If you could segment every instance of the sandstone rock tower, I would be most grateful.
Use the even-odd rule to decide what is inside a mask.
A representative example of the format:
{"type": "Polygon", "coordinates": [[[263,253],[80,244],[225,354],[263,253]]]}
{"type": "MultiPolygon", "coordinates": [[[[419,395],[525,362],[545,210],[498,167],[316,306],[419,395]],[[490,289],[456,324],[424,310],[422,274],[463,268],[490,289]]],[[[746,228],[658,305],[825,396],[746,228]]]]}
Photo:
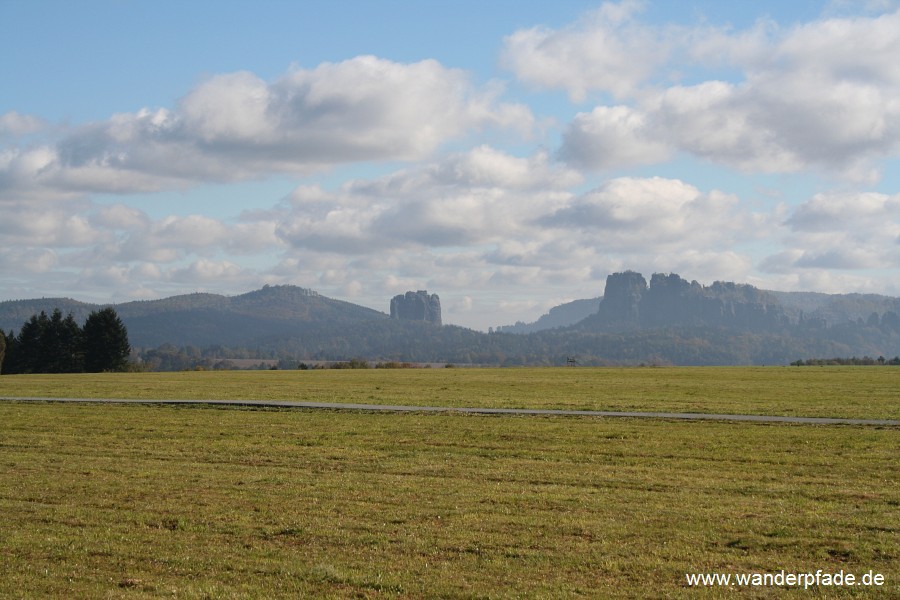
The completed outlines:
{"type": "Polygon", "coordinates": [[[398,295],[391,299],[390,310],[391,318],[410,320],[425,321],[438,325],[442,324],[440,299],[437,294],[429,295],[425,289],[414,292],[409,290],[405,295],[398,295]]]}

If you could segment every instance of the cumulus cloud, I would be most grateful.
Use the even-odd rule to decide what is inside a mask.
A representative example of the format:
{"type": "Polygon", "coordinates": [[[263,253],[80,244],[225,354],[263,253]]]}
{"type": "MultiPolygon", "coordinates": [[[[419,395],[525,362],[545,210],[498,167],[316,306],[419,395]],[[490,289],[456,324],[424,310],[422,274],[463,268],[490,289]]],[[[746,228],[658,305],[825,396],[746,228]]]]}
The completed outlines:
{"type": "Polygon", "coordinates": [[[590,90],[613,92],[621,103],[577,114],[564,133],[560,156],[575,167],[605,169],[664,161],[678,151],[750,172],[789,173],[814,168],[856,181],[873,182],[879,177],[876,161],[900,152],[900,68],[895,58],[900,54],[900,11],[871,17],[826,18],[783,30],[766,20],[743,32],[701,24],[680,30],[674,37],[671,29],[642,25],[632,3],[605,6],[571,26],[555,31],[525,29],[507,38],[506,62],[521,80],[564,89],[578,101],[590,90]],[[668,71],[685,66],[686,62],[699,82],[688,84],[666,82],[668,71]],[[737,76],[728,80],[701,77],[707,68],[731,70],[737,76]]]}
{"type": "Polygon", "coordinates": [[[866,271],[852,271],[811,268],[804,269],[793,269],[782,272],[766,272],[766,279],[762,282],[766,289],[807,291],[812,290],[827,293],[875,293],[892,295],[896,296],[900,288],[889,281],[886,286],[880,274],[866,271]]]}
{"type": "Polygon", "coordinates": [[[754,260],[748,255],[731,249],[725,250],[709,248],[703,249],[683,249],[676,253],[659,254],[652,262],[652,272],[670,272],[688,274],[693,278],[703,278],[708,281],[717,280],[744,282],[750,280],[754,267],[754,260]]]}
{"type": "Polygon", "coordinates": [[[617,3],[606,2],[599,8],[586,14],[571,26],[559,30],[537,27],[517,31],[505,38],[501,62],[522,81],[540,87],[565,89],[574,102],[582,102],[592,90],[608,91],[619,97],[629,96],[649,78],[666,62],[673,46],[671,32],[642,24],[636,18],[643,4],[634,0],[617,3]]]}
{"type": "Polygon", "coordinates": [[[5,206],[0,224],[0,238],[5,246],[16,246],[56,248],[79,247],[107,239],[106,232],[93,226],[87,218],[78,212],[80,206],[47,208],[28,205],[5,206]]]}
{"type": "Polygon", "coordinates": [[[717,191],[705,194],[693,186],[678,180],[656,177],[646,178],[615,178],[575,199],[566,206],[540,219],[540,225],[577,230],[596,236],[597,244],[610,249],[637,249],[651,247],[658,252],[669,246],[708,247],[718,242],[727,242],[746,234],[744,226],[752,217],[739,214],[737,198],[717,191]]]}
{"type": "Polygon", "coordinates": [[[563,301],[600,294],[607,273],[630,268],[645,272],[675,272],[707,282],[723,278],[785,289],[873,289],[878,281],[865,273],[900,267],[900,201],[896,195],[863,191],[900,149],[900,12],[851,17],[834,16],[787,28],[765,19],[742,31],[709,25],[656,25],[639,2],[606,3],[567,27],[516,30],[504,40],[501,61],[529,89],[562,89],[577,106],[568,122],[539,132],[535,150],[517,146],[538,128],[528,106],[508,101],[504,83],[474,84],[467,73],[430,60],[404,64],[368,56],[291,70],[268,81],[249,71],[219,74],[200,82],[170,106],[120,113],[94,123],[50,126],[38,118],[13,111],[0,116],[0,264],[5,288],[27,298],[28,281],[44,279],[67,295],[87,290],[95,296],[150,297],[199,289],[232,293],[268,283],[295,283],[386,310],[389,297],[412,288],[440,292],[450,323],[455,311],[484,326],[508,321],[507,309],[526,310],[514,318],[530,318],[563,301]],[[202,207],[183,207],[174,215],[149,214],[122,195],[266,178],[296,179],[296,188],[285,198],[248,197],[233,219],[202,213],[202,207]],[[770,206],[769,200],[720,192],[698,176],[735,176],[734,191],[778,184],[734,172],[803,174],[803,186],[827,189],[820,176],[841,177],[841,190],[770,206]],[[649,166],[677,158],[687,168],[678,177],[651,177],[649,166]],[[718,165],[692,174],[697,159],[718,165]]]}
{"type": "Polygon", "coordinates": [[[42,146],[34,148],[23,149],[11,147],[0,150],[0,203],[17,203],[22,201],[71,199],[81,194],[77,191],[46,187],[47,172],[54,168],[56,153],[52,147],[42,146]]]}
{"type": "Polygon", "coordinates": [[[900,104],[896,100],[900,87],[900,70],[894,58],[900,51],[900,11],[891,14],[865,19],[832,19],[811,23],[789,31],[775,44],[765,64],[748,66],[748,75],[745,85],[735,94],[734,105],[741,113],[752,118],[751,123],[775,141],[776,145],[806,163],[847,170],[849,174],[859,171],[858,162],[868,158],[893,154],[900,148],[900,104]]]}
{"type": "Polygon", "coordinates": [[[786,222],[796,231],[831,232],[849,229],[858,230],[860,225],[865,227],[864,237],[870,237],[876,230],[887,237],[900,233],[900,195],[889,195],[872,192],[817,194],[812,198],[800,205],[786,222]]]}
{"type": "Polygon", "coordinates": [[[663,162],[673,154],[672,146],[657,137],[656,132],[649,124],[647,114],[627,106],[598,106],[589,113],[579,113],[565,131],[560,152],[561,159],[575,166],[590,169],[610,169],[663,162]]]}
{"type": "Polygon", "coordinates": [[[582,180],[578,174],[560,165],[554,164],[544,152],[525,158],[516,157],[486,146],[480,146],[468,152],[451,155],[440,161],[373,180],[352,180],[333,193],[305,186],[295,191],[291,198],[292,212],[279,225],[277,234],[293,246],[354,254],[363,252],[410,246],[435,247],[473,246],[516,235],[528,220],[569,194],[567,187],[582,180]]]}
{"type": "MultiPolygon", "coordinates": [[[[147,286],[155,283],[163,286],[159,290],[188,282],[193,275],[198,282],[215,283],[224,289],[236,282],[248,285],[262,284],[260,275],[239,267],[236,272],[234,259],[222,259],[222,254],[231,257],[275,252],[285,245],[275,234],[273,222],[228,222],[201,215],[171,216],[153,219],[139,209],[122,204],[100,205],[85,199],[41,205],[27,202],[5,206],[0,224],[0,271],[4,276],[4,288],[10,293],[18,288],[16,282],[46,279],[51,283],[40,291],[41,295],[54,294],[71,295],[79,292],[106,296],[119,294],[123,297],[158,297],[160,292],[147,286]]],[[[19,296],[27,297],[35,292],[20,291],[19,296]]]]}
{"type": "Polygon", "coordinates": [[[225,260],[221,261],[215,261],[207,259],[199,259],[186,267],[173,270],[169,275],[172,281],[192,284],[212,282],[220,283],[224,280],[233,281],[241,279],[244,274],[243,269],[233,262],[225,260]]]}
{"type": "Polygon", "coordinates": [[[889,195],[878,193],[832,193],[816,195],[796,208],[785,222],[790,230],[783,242],[786,249],[768,256],[760,265],[763,270],[775,273],[787,273],[794,269],[820,269],[855,270],[900,267],[900,246],[897,242],[900,237],[900,195],[889,195]]]}
{"type": "Polygon", "coordinates": [[[574,194],[567,170],[539,154],[526,158],[509,156],[488,148],[477,148],[431,164],[371,180],[356,180],[332,192],[312,187],[299,188],[290,197],[287,212],[279,216],[279,232],[296,258],[282,273],[304,264],[328,276],[315,283],[338,289],[352,281],[364,283],[365,297],[389,296],[405,289],[455,290],[459,293],[523,294],[544,298],[530,301],[536,308],[561,298],[554,290],[567,290],[566,298],[600,295],[606,274],[616,269],[641,268],[647,271],[678,271],[710,279],[745,276],[753,269],[753,259],[739,249],[741,243],[754,240],[772,221],[772,215],[749,213],[734,196],[714,190],[706,193],[680,180],[657,178],[615,178],[586,193],[574,194]],[[337,263],[321,258],[326,254],[345,256],[337,263]]]}
{"type": "MultiPolygon", "coordinates": [[[[215,76],[195,87],[172,108],[149,109],[115,115],[106,121],[79,126],[56,143],[30,150],[12,149],[0,156],[0,180],[8,190],[38,187],[71,192],[144,192],[211,181],[232,181],[283,173],[306,173],[326,166],[357,161],[411,160],[425,158],[445,142],[486,127],[530,129],[534,118],[524,105],[500,102],[501,89],[492,84],[478,89],[463,71],[447,68],[432,59],[406,65],[365,55],[337,63],[324,63],[313,69],[295,68],[279,79],[269,83],[246,71],[215,76]]],[[[11,112],[4,116],[4,126],[22,128],[23,118],[11,112]]]]}
{"type": "MultiPolygon", "coordinates": [[[[54,250],[49,248],[25,247],[2,247],[0,251],[0,272],[14,281],[20,278],[25,278],[29,275],[47,273],[56,267],[59,263],[58,253],[54,250]]],[[[7,287],[13,287],[7,280],[7,287]]]]}
{"type": "Polygon", "coordinates": [[[0,115],[0,140],[6,137],[17,138],[40,131],[46,127],[46,123],[40,118],[30,115],[25,115],[15,111],[10,111],[0,115]]]}
{"type": "Polygon", "coordinates": [[[190,255],[211,256],[224,252],[233,255],[248,255],[277,250],[282,244],[275,234],[275,226],[272,222],[231,223],[201,215],[169,216],[154,221],[141,211],[118,205],[98,210],[91,222],[110,231],[115,240],[105,245],[95,244],[94,249],[109,260],[126,261],[151,261],[159,263],[174,262],[190,255]]]}

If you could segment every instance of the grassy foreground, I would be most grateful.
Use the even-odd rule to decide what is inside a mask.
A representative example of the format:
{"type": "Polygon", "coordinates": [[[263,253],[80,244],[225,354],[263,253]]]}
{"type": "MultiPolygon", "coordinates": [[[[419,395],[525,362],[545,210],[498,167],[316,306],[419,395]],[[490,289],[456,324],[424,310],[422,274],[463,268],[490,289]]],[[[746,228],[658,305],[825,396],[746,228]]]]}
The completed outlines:
{"type": "Polygon", "coordinates": [[[684,598],[705,597],[788,598],[895,597],[900,593],[900,471],[897,467],[900,429],[617,419],[470,416],[455,414],[370,414],[324,411],[0,402],[0,598],[425,598],[684,598]],[[887,581],[882,588],[772,589],[686,588],[684,573],[775,571],[881,573],[887,581]]]}
{"type": "MultiPolygon", "coordinates": [[[[395,414],[192,406],[78,405],[0,401],[0,598],[697,598],[900,597],[900,428],[411,413],[395,414]],[[757,587],[687,588],[685,573],[779,572],[881,573],[886,582],[880,587],[823,587],[812,590],[757,587]]],[[[424,405],[580,408],[718,412],[897,419],[897,370],[889,368],[579,369],[467,369],[0,376],[0,396],[286,399],[424,405]]]]}
{"type": "Polygon", "coordinates": [[[0,376],[0,396],[147,398],[295,400],[356,403],[461,406],[732,413],[797,416],[900,419],[899,391],[900,367],[715,367],[707,368],[583,368],[347,370],[45,375],[0,376]]]}

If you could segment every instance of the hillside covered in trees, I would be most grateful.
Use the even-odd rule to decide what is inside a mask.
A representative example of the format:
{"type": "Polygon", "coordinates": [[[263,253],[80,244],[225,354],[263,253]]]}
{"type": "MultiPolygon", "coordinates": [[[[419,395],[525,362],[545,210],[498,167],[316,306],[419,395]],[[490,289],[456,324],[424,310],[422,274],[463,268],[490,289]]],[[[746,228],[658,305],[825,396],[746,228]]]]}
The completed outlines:
{"type": "MultiPolygon", "coordinates": [[[[718,282],[706,287],[673,274],[654,274],[649,282],[637,272],[610,274],[601,300],[574,303],[555,313],[550,322],[566,322],[565,314],[589,313],[578,322],[514,334],[503,328],[487,333],[432,322],[392,319],[387,314],[292,286],[272,286],[234,297],[195,293],[154,301],[122,303],[114,307],[125,324],[136,355],[150,369],[226,366],[222,359],[276,359],[286,366],[317,360],[332,361],[360,358],[378,361],[513,365],[564,365],[570,357],[585,365],[623,364],[739,365],[744,364],[785,364],[809,358],[844,357],[882,357],[887,364],[900,353],[900,299],[862,296],[857,306],[846,296],[813,295],[806,304],[803,297],[764,291],[748,285],[718,282]],[[872,309],[865,317],[858,311],[872,309]]],[[[101,307],[64,299],[0,302],[0,327],[11,330],[37,311],[71,311],[76,319],[101,307]]]]}

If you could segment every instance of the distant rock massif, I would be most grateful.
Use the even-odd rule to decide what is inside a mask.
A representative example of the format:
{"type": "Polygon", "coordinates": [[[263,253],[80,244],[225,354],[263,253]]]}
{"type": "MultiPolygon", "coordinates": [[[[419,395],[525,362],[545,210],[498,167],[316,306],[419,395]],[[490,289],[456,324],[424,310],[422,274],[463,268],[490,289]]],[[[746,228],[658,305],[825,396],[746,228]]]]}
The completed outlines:
{"type": "MultiPolygon", "coordinates": [[[[138,349],[147,368],[165,370],[215,365],[219,359],[275,359],[292,369],[302,360],[346,360],[354,358],[373,360],[502,365],[565,365],[567,357],[576,356],[581,365],[668,364],[696,365],[787,364],[798,359],[863,356],[892,358],[900,353],[900,298],[874,295],[771,292],[743,284],[716,282],[707,287],[674,274],[653,274],[648,282],[639,272],[627,271],[609,275],[602,298],[578,300],[555,307],[533,324],[518,323],[485,333],[443,323],[440,298],[422,289],[395,296],[390,303],[390,314],[320,295],[314,291],[292,286],[272,286],[236,296],[197,293],[150,301],[130,302],[113,306],[126,325],[132,347],[138,349]]],[[[89,312],[103,307],[64,298],[0,301],[0,329],[17,331],[32,314],[57,308],[82,322],[89,312]]]]}
{"type": "Polygon", "coordinates": [[[574,326],[584,321],[584,326],[621,331],[677,326],[719,326],[757,331],[777,331],[788,325],[802,325],[806,328],[824,328],[852,323],[871,322],[874,314],[881,321],[885,316],[890,324],[900,311],[900,298],[871,294],[829,294],[814,292],[785,292],[761,290],[751,285],[717,281],[709,286],[703,286],[696,281],[688,281],[676,274],[653,274],[649,283],[640,272],[626,271],[607,276],[604,297],[572,301],[552,308],[535,322],[498,326],[497,332],[522,334],[574,326]]]}
{"type": "Polygon", "coordinates": [[[649,328],[679,326],[722,326],[762,332],[775,331],[792,323],[776,297],[749,285],[717,282],[706,288],[696,281],[689,282],[676,274],[653,274],[649,284],[639,272],[628,271],[608,276],[604,295],[594,321],[608,328],[625,330],[637,328],[649,328]]]}
{"type": "Polygon", "coordinates": [[[404,295],[398,295],[392,298],[390,305],[390,318],[415,321],[423,321],[442,326],[441,306],[438,294],[430,294],[425,290],[420,290],[415,292],[409,291],[404,295]]]}

